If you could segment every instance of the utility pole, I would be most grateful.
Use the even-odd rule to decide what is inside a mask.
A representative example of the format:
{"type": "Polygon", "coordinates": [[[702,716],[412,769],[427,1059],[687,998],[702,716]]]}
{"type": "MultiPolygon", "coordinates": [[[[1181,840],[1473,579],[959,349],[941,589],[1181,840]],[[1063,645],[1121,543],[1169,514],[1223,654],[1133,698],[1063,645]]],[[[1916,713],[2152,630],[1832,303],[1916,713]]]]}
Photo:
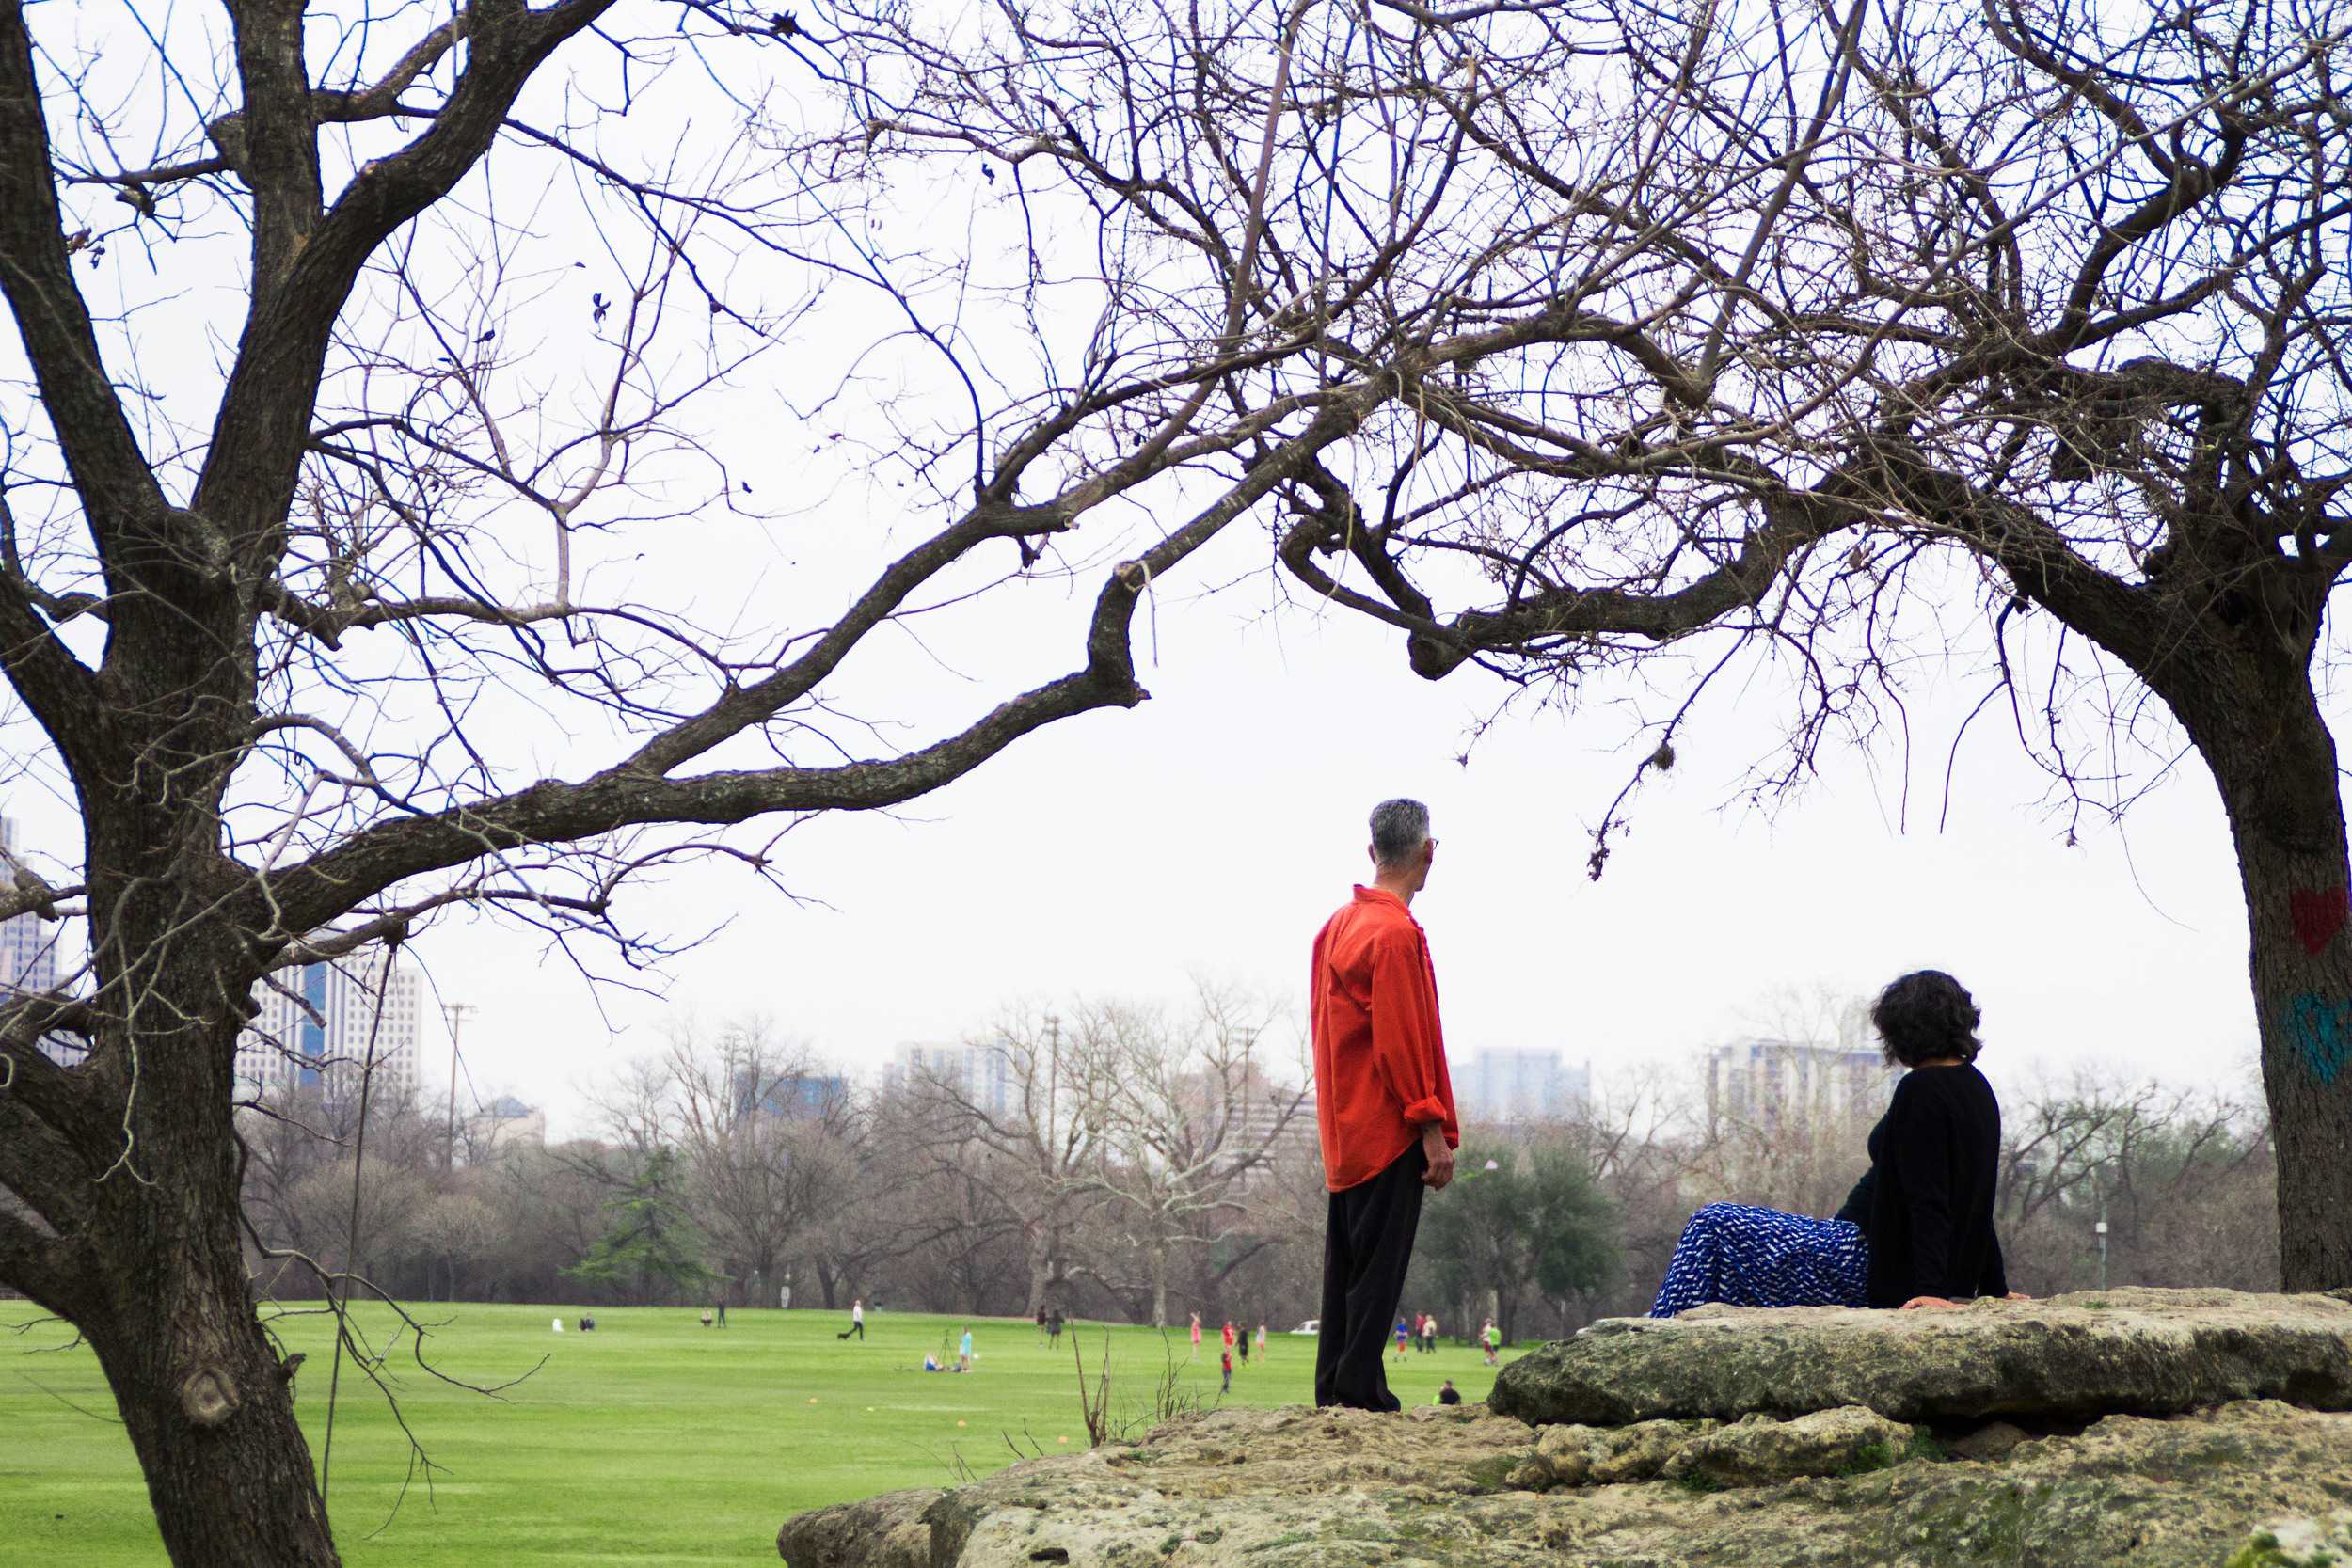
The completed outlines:
{"type": "Polygon", "coordinates": [[[453,1170],[456,1135],[456,1097],[459,1069],[458,1049],[462,1024],[466,1017],[479,1010],[474,1005],[459,1002],[449,1002],[441,1005],[451,1037],[450,1093],[448,1114],[448,1138],[445,1169],[453,1170]]]}

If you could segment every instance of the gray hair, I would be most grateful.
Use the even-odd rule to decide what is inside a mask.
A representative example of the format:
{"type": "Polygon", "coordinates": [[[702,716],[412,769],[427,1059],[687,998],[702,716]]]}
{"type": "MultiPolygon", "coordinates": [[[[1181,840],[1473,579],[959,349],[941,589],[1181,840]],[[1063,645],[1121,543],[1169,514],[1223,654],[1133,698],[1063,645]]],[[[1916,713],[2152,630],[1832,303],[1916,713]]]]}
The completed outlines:
{"type": "Polygon", "coordinates": [[[1398,865],[1418,851],[1430,837],[1430,818],[1427,807],[1415,800],[1400,798],[1383,801],[1373,809],[1370,818],[1373,849],[1377,863],[1384,867],[1398,865]]]}

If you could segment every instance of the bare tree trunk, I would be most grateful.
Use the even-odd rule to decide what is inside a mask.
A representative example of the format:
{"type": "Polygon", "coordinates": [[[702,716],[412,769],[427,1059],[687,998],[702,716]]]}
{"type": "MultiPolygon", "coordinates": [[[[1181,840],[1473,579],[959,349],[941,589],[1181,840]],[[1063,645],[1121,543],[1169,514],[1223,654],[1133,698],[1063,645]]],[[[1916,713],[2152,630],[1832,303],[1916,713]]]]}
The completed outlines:
{"type": "Polygon", "coordinates": [[[208,1060],[226,1068],[228,1053],[181,1036],[142,1040],[150,1071],[133,1158],[150,1163],[91,1189],[104,1221],[89,1229],[101,1279],[99,1299],[74,1319],[99,1357],[142,1468],[165,1546],[175,1568],[331,1568],[338,1563],[307,1443],[294,1414],[291,1386],[257,1317],[238,1233],[237,1165],[228,1094],[198,1092],[208,1060]]]}
{"type": "Polygon", "coordinates": [[[1032,1316],[1045,1305],[1053,1273],[1053,1248],[1050,1228],[1041,1225],[1030,1229],[1027,1238],[1028,1289],[1025,1315],[1032,1316]]]}
{"type": "Polygon", "coordinates": [[[1169,1244],[1164,1241],[1153,1243],[1152,1254],[1151,1277],[1151,1323],[1152,1326],[1164,1329],[1168,1326],[1168,1280],[1169,1265],[1169,1244]]]}
{"type": "Polygon", "coordinates": [[[2335,747],[2305,673],[2296,671],[2294,690],[2227,694],[2191,732],[2220,786],[2237,853],[2250,931],[2250,966],[2265,1088],[2276,1140],[2282,1284],[2293,1291],[2352,1286],[2352,1191],[2347,1190],[2343,1151],[2352,1148],[2352,929],[2347,929],[2347,840],[2335,747]]]}

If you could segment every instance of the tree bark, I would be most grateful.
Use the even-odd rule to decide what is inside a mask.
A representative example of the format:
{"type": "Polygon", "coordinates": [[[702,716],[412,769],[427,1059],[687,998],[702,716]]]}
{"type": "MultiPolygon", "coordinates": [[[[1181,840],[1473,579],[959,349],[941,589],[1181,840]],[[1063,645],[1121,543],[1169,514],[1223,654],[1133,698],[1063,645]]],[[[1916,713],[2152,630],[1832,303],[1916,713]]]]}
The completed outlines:
{"type": "Polygon", "coordinates": [[[2276,1142],[2282,1286],[2292,1291],[2352,1286],[2352,1183],[2345,1182],[2344,1150],[2352,1148],[2352,928],[2347,928],[2347,887],[2352,885],[2336,750],[2305,671],[2296,670],[2291,682],[2276,674],[2260,693],[2231,692],[2184,719],[2219,785],[2235,847],[2250,932],[2249,962],[2265,1089],[2276,1142]]]}
{"type": "MultiPolygon", "coordinates": [[[[339,1564],[307,1442],[294,1414],[292,1386],[257,1315],[237,1230],[234,1142],[225,1128],[209,1136],[189,1136],[196,1124],[230,1116],[226,1098],[181,1096],[155,1083],[140,1132],[157,1149],[185,1152],[155,1163],[151,1182],[121,1171],[97,1190],[112,1213],[90,1232],[103,1283],[103,1301],[74,1320],[97,1354],[141,1465],[166,1550],[176,1568],[333,1568],[339,1564]]],[[[178,1077],[158,1055],[158,1076],[178,1077]]]]}

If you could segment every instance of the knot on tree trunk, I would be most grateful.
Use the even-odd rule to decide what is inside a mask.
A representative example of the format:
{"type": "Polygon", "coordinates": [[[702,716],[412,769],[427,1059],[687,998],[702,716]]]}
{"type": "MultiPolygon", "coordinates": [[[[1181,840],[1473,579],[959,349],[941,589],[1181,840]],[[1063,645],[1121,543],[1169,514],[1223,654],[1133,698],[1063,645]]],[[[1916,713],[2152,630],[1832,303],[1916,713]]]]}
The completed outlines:
{"type": "Polygon", "coordinates": [[[200,1428],[217,1427],[228,1419],[242,1404],[235,1383],[223,1367],[210,1366],[198,1369],[187,1375],[180,1385],[179,1399],[183,1413],[192,1424],[200,1428]]]}

